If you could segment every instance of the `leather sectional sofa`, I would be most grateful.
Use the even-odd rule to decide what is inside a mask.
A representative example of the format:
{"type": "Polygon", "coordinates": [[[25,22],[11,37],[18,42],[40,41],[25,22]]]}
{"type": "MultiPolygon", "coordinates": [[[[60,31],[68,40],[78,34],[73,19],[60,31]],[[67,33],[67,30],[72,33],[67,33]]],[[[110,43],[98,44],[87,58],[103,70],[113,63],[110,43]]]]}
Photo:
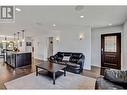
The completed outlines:
{"type": "Polygon", "coordinates": [[[68,71],[78,74],[82,72],[84,65],[85,56],[81,53],[77,53],[67,52],[56,52],[58,53],[53,56],[50,56],[49,61],[54,62],[60,64],[67,65],[67,69],[66,67],[67,71],[68,71]],[[68,59],[65,59],[66,58],[68,59]]]}
{"type": "Polygon", "coordinates": [[[115,89],[113,90],[120,89],[127,89],[127,71],[123,71],[114,69],[106,69],[104,73],[104,76],[101,76],[97,78],[95,85],[95,89],[106,89],[110,90],[115,89]]]}

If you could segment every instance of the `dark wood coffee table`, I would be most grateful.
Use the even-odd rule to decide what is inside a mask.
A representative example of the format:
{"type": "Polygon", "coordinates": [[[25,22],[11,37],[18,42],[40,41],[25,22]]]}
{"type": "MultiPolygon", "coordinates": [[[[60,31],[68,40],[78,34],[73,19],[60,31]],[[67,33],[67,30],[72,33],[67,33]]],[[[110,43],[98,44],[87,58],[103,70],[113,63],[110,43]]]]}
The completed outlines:
{"type": "Polygon", "coordinates": [[[38,68],[46,70],[53,75],[52,79],[53,77],[53,84],[55,84],[56,77],[56,73],[61,70],[64,70],[64,76],[66,76],[66,65],[62,65],[54,63],[48,62],[44,62],[40,64],[37,64],[36,67],[36,76],[38,76],[39,72],[38,68]]]}

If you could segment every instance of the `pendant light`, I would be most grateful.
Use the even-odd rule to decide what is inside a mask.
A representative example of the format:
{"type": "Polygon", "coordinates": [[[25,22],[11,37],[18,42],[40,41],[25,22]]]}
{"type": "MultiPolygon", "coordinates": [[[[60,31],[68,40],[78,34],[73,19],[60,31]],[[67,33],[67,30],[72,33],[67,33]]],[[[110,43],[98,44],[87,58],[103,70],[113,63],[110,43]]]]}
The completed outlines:
{"type": "Polygon", "coordinates": [[[18,40],[19,43],[19,36],[20,32],[17,32],[18,40]]]}
{"type": "Polygon", "coordinates": [[[22,40],[24,43],[25,39],[25,34],[24,30],[20,30],[22,31],[22,40]]]}
{"type": "Polygon", "coordinates": [[[16,32],[15,34],[14,32],[14,42],[15,40],[16,32]]]}

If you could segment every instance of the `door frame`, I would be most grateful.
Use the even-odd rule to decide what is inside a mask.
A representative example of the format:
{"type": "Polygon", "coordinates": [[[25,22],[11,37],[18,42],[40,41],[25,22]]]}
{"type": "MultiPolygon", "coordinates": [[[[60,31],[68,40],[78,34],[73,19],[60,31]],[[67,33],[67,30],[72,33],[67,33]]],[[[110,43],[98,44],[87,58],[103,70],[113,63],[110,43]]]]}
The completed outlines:
{"type": "Polygon", "coordinates": [[[101,34],[101,67],[103,67],[104,59],[103,53],[104,49],[104,36],[112,36],[117,35],[115,36],[119,37],[117,41],[117,48],[118,50],[117,51],[119,56],[117,57],[119,57],[118,64],[118,69],[121,69],[121,33],[109,33],[107,34],[101,34]],[[103,52],[102,50],[103,48],[103,52]]]}

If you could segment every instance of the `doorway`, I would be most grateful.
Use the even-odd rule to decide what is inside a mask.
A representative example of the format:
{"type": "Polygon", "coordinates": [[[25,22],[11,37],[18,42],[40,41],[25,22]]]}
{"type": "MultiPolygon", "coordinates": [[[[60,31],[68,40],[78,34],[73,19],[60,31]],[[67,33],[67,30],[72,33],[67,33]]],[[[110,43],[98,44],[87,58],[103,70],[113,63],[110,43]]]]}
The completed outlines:
{"type": "Polygon", "coordinates": [[[111,34],[105,34],[101,35],[101,67],[104,68],[108,68],[121,69],[121,33],[115,33],[111,34]]]}
{"type": "Polygon", "coordinates": [[[48,37],[48,58],[53,55],[53,37],[48,37]]]}

